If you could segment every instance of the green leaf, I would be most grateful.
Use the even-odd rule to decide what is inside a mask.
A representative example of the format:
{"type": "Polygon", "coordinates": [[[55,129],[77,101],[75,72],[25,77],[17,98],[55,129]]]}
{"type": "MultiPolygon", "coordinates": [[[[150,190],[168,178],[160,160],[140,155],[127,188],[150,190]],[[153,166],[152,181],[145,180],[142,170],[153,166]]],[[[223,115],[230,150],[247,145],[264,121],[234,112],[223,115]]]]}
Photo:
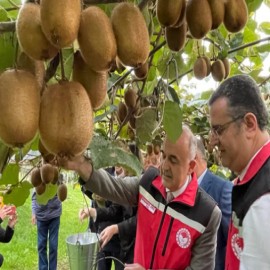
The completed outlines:
{"type": "Polygon", "coordinates": [[[13,204],[18,207],[24,205],[25,202],[28,197],[29,197],[32,186],[28,181],[23,181],[23,182],[13,188],[7,193],[4,195],[3,196],[5,204],[13,204]]]}
{"type": "Polygon", "coordinates": [[[3,172],[2,176],[0,180],[0,185],[5,185],[9,184],[14,185],[18,183],[19,179],[19,165],[17,164],[13,164],[11,163],[7,165],[3,172]]]}
{"type": "Polygon", "coordinates": [[[166,101],[165,103],[163,120],[164,128],[165,131],[170,141],[175,142],[176,142],[182,132],[182,112],[180,107],[177,103],[170,101],[166,101]]]}
{"type": "Polygon", "coordinates": [[[58,185],[54,184],[56,185],[51,184],[47,184],[46,187],[46,189],[44,193],[40,195],[36,194],[36,198],[38,203],[42,205],[46,205],[48,201],[54,197],[56,195],[57,191],[58,185]]]}
{"type": "Polygon", "coordinates": [[[147,142],[152,141],[152,134],[153,132],[156,128],[158,123],[157,122],[157,113],[155,108],[146,108],[144,109],[143,109],[141,114],[140,117],[136,118],[136,137],[137,135],[139,141],[141,144],[145,144],[147,142]]]}
{"type": "Polygon", "coordinates": [[[110,141],[99,135],[95,135],[90,145],[91,158],[92,158],[95,169],[104,168],[114,166],[121,166],[134,173],[138,176],[140,176],[142,171],[142,166],[137,157],[131,153],[126,151],[122,148],[120,148],[117,144],[110,141]]]}
{"type": "Polygon", "coordinates": [[[15,53],[15,47],[14,34],[10,33],[7,33],[0,35],[0,73],[8,68],[12,68],[14,63],[15,53]]]}
{"type": "Polygon", "coordinates": [[[268,35],[270,35],[270,22],[262,22],[259,26],[259,30],[264,33],[268,35]]]}
{"type": "Polygon", "coordinates": [[[260,6],[262,4],[263,0],[246,0],[246,1],[248,8],[249,13],[256,11],[260,6]]]}

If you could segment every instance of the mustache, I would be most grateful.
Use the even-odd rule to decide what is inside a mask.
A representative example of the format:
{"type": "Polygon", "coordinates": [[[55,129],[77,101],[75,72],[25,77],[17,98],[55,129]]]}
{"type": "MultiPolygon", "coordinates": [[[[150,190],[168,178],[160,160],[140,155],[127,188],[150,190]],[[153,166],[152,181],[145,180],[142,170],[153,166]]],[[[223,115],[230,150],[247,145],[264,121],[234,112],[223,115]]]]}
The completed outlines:
{"type": "Polygon", "coordinates": [[[169,178],[172,178],[172,175],[170,171],[166,170],[162,170],[161,172],[162,176],[169,178]]]}

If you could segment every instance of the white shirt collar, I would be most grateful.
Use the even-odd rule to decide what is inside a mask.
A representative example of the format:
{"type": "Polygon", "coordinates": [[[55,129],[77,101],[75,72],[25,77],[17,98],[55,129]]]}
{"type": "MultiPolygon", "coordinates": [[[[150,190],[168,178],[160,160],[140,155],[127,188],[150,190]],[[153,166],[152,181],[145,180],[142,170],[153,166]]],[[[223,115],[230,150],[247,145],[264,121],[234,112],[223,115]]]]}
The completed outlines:
{"type": "MultiPolygon", "coordinates": [[[[188,175],[184,184],[181,188],[173,192],[172,193],[174,197],[175,198],[182,194],[184,192],[192,178],[191,175],[188,175]]],[[[167,187],[166,189],[166,192],[170,191],[167,187]]]]}

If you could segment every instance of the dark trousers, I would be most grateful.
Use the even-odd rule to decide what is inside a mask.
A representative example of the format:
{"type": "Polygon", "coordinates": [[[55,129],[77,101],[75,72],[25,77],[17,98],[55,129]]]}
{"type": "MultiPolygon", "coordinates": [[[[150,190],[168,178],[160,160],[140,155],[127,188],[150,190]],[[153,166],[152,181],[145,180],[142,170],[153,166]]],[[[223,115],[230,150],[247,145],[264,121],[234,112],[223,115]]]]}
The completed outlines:
{"type": "Polygon", "coordinates": [[[4,259],[3,255],[1,253],[0,255],[0,268],[2,266],[4,259]]]}
{"type": "Polygon", "coordinates": [[[57,263],[58,241],[58,235],[60,223],[60,217],[56,217],[47,221],[37,221],[38,242],[39,266],[39,270],[56,270],[57,268],[57,263]],[[47,249],[47,243],[49,239],[49,260],[48,262],[47,249]]]}

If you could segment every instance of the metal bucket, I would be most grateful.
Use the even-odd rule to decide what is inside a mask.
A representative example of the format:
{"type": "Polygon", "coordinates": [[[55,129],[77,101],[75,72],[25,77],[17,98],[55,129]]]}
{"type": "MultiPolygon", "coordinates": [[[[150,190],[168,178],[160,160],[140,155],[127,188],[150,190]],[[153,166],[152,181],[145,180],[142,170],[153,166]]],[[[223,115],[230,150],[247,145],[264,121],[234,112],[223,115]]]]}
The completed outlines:
{"type": "Polygon", "coordinates": [[[66,240],[67,246],[67,251],[69,259],[70,270],[96,270],[96,267],[97,253],[99,249],[99,241],[97,233],[85,232],[69,236],[66,240]]]}

